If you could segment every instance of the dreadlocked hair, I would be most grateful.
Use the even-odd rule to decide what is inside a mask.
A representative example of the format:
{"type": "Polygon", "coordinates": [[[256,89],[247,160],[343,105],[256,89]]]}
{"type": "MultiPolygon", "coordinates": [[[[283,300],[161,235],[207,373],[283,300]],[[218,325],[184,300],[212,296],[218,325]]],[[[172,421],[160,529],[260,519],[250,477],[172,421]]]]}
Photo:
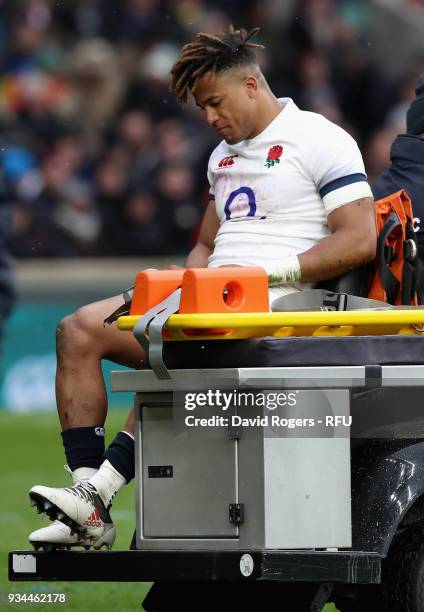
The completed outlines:
{"type": "Polygon", "coordinates": [[[256,64],[256,56],[253,49],[263,49],[264,45],[248,42],[260,31],[259,27],[253,28],[248,32],[244,29],[235,30],[231,25],[227,34],[222,34],[222,37],[201,32],[196,35],[196,40],[183,46],[180,58],[174,65],[170,72],[172,77],[170,89],[175,92],[179,102],[187,103],[189,92],[193,92],[199,80],[209,71],[217,73],[233,68],[256,64]]]}

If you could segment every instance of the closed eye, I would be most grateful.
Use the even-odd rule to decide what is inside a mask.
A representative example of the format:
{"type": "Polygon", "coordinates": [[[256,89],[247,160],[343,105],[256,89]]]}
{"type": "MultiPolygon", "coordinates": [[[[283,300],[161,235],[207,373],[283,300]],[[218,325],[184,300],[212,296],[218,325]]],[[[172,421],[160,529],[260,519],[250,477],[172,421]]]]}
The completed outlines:
{"type": "Polygon", "coordinates": [[[207,100],[203,105],[197,102],[196,103],[197,106],[202,110],[204,110],[206,106],[210,106],[214,108],[220,105],[221,101],[220,99],[210,99],[212,100],[207,100]]]}

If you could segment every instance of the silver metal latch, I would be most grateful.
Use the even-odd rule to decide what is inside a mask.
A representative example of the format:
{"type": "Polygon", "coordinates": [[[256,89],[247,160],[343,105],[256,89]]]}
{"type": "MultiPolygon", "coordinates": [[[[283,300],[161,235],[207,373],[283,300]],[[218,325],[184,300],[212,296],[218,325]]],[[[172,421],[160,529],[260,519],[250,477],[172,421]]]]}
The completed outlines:
{"type": "Polygon", "coordinates": [[[244,522],[244,504],[240,503],[232,503],[230,504],[229,505],[229,521],[232,523],[236,524],[240,524],[244,522]]]}

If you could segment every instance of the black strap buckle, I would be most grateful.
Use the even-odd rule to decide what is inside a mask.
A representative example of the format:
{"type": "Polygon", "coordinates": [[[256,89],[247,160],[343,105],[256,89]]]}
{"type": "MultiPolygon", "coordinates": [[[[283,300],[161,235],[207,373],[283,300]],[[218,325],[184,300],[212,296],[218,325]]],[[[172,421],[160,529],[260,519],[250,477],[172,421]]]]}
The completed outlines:
{"type": "Polygon", "coordinates": [[[123,292],[124,303],[106,318],[105,318],[103,322],[103,326],[110,325],[114,322],[121,316],[125,316],[129,315],[131,307],[133,292],[134,287],[131,287],[123,292]]]}
{"type": "Polygon", "coordinates": [[[416,259],[417,253],[417,246],[415,240],[410,238],[410,239],[405,240],[403,246],[404,254],[404,258],[409,261],[412,261],[416,259]]]}
{"type": "Polygon", "coordinates": [[[326,310],[331,311],[346,311],[347,309],[348,294],[344,293],[327,293],[323,301],[323,306],[326,310]]]}

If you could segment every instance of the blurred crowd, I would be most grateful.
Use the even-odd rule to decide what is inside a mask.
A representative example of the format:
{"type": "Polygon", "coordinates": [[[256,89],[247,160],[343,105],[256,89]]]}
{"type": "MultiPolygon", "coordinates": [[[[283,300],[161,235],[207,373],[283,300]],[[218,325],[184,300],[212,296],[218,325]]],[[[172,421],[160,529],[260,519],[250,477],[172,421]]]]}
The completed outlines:
{"type": "MultiPolygon", "coordinates": [[[[390,80],[373,61],[369,41],[369,1],[354,0],[119,0],[0,0],[0,203],[11,203],[11,248],[16,257],[47,257],[184,254],[192,246],[207,199],[206,166],[209,154],[218,141],[193,104],[182,110],[169,90],[169,70],[178,55],[180,47],[199,31],[219,32],[227,29],[229,23],[246,27],[261,26],[258,40],[267,46],[259,55],[262,68],[276,96],[292,96],[301,108],[318,112],[346,128],[357,140],[364,155],[370,182],[388,165],[390,145],[397,133],[405,131],[405,118],[419,74],[424,72],[424,56],[412,58],[401,79],[390,80]]],[[[423,4],[417,0],[408,0],[417,7],[423,4]]]]}

